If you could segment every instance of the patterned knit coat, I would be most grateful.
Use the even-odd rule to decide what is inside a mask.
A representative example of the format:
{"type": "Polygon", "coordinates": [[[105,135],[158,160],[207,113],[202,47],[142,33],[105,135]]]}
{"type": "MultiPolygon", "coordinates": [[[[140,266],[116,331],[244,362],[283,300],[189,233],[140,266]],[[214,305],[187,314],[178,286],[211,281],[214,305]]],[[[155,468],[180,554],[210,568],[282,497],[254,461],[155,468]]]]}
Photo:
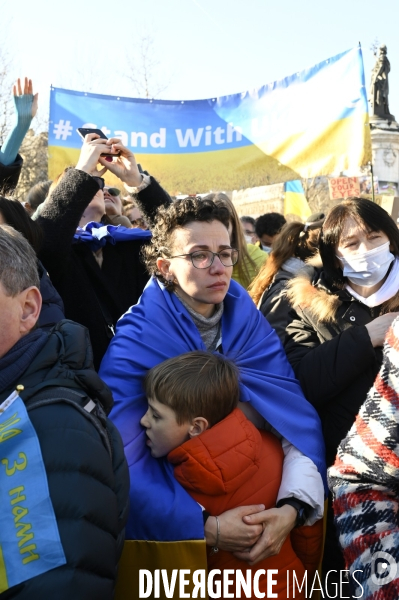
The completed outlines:
{"type": "Polygon", "coordinates": [[[348,435],[340,444],[335,464],[329,470],[329,484],[334,496],[335,521],[347,568],[351,573],[352,597],[359,597],[365,600],[397,600],[399,596],[399,385],[399,317],[394,322],[386,337],[382,367],[348,435]]]}

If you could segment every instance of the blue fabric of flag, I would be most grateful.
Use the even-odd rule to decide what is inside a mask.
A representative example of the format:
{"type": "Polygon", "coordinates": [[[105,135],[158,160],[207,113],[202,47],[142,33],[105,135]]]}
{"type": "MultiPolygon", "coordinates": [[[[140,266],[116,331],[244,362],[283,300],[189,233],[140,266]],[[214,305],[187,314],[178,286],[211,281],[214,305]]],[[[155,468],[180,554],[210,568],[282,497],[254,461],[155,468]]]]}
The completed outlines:
{"type": "MultiPolygon", "coordinates": [[[[113,392],[115,404],[110,416],[121,432],[131,478],[131,508],[126,539],[172,541],[204,538],[202,512],[198,505],[174,479],[172,466],[164,459],[153,459],[146,444],[144,430],[139,421],[148,408],[143,388],[143,379],[148,369],[171,357],[194,350],[205,350],[200,334],[186,309],[176,295],[168,291],[155,279],[151,279],[138,304],[132,307],[118,322],[116,333],[102,362],[100,373],[113,392]]],[[[241,400],[249,402],[281,434],[315,462],[325,482],[324,445],[319,418],[314,408],[307,402],[287,360],[279,339],[264,317],[256,308],[246,291],[232,280],[224,302],[222,322],[222,352],[237,363],[241,377],[241,400]]]]}
{"type": "Polygon", "coordinates": [[[49,493],[47,478],[38,437],[29,417],[22,399],[18,397],[0,416],[0,584],[0,593],[11,587],[67,563],[59,535],[58,527],[49,493]]]}
{"type": "Polygon", "coordinates": [[[101,223],[93,222],[89,222],[82,228],[78,228],[74,236],[74,243],[84,243],[88,244],[91,250],[95,252],[106,245],[106,243],[110,243],[114,245],[118,242],[123,242],[135,240],[142,240],[151,238],[152,233],[148,230],[144,230],[137,228],[127,228],[121,225],[116,226],[110,225],[105,225],[101,223]]]}
{"type": "Polygon", "coordinates": [[[294,181],[289,181],[285,183],[285,191],[287,192],[291,192],[300,194],[304,194],[304,190],[302,184],[300,180],[292,180],[294,181]]]}

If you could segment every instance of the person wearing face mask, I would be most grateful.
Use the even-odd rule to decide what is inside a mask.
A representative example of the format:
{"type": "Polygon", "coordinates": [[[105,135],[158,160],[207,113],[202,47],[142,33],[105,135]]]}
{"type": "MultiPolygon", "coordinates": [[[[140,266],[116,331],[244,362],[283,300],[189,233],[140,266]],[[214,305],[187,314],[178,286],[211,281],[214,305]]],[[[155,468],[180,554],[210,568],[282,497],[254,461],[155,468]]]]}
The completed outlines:
{"type": "Polygon", "coordinates": [[[270,253],[272,250],[273,243],[276,237],[279,233],[281,229],[285,224],[286,220],[282,214],[274,212],[270,212],[260,216],[255,223],[255,232],[259,240],[256,244],[265,252],[270,253]]]}
{"type": "Polygon", "coordinates": [[[255,244],[258,240],[255,230],[255,219],[249,216],[241,216],[240,219],[241,226],[243,230],[245,239],[247,243],[251,244],[255,244]]]}
{"type": "MultiPolygon", "coordinates": [[[[326,446],[327,466],[333,465],[339,443],[347,434],[381,367],[384,338],[391,324],[399,312],[399,232],[395,223],[384,209],[367,199],[353,198],[342,202],[330,211],[323,224],[319,246],[322,265],[320,269],[309,265],[289,285],[288,297],[295,310],[286,331],[285,348],[289,360],[308,400],[315,406],[321,418],[326,446]]],[[[334,529],[333,516],[330,506],[327,518],[327,534],[323,567],[324,573],[331,569],[337,572],[328,576],[333,591],[335,575],[339,581],[339,570],[345,568],[334,529]]]]}
{"type": "Polygon", "coordinates": [[[287,283],[296,276],[305,265],[305,261],[308,261],[318,253],[318,240],[323,219],[317,219],[320,215],[316,213],[314,221],[304,223],[298,222],[286,223],[275,239],[273,252],[252,283],[248,291],[254,302],[276,332],[283,344],[286,336],[286,329],[291,317],[291,307],[286,295],[287,283]]]}

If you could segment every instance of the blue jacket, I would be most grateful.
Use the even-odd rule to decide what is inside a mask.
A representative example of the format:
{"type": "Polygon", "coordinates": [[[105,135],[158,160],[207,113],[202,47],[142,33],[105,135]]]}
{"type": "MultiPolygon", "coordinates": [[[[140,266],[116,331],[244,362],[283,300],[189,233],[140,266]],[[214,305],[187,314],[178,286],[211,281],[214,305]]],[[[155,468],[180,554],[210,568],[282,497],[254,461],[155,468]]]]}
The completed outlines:
{"type": "MultiPolygon", "coordinates": [[[[112,405],[112,397],[109,390],[99,378],[92,366],[92,353],[87,330],[74,322],[63,320],[47,336],[47,341],[29,365],[9,387],[0,390],[0,403],[8,397],[18,383],[25,387],[21,394],[39,441],[51,499],[66,560],[66,564],[11,587],[0,595],[1,600],[113,600],[118,561],[123,548],[125,523],[127,518],[129,481],[127,467],[120,436],[116,428],[106,417],[112,405]],[[95,407],[89,414],[83,407],[92,399],[95,407]]],[[[0,542],[4,542],[0,530],[0,542]]]]}

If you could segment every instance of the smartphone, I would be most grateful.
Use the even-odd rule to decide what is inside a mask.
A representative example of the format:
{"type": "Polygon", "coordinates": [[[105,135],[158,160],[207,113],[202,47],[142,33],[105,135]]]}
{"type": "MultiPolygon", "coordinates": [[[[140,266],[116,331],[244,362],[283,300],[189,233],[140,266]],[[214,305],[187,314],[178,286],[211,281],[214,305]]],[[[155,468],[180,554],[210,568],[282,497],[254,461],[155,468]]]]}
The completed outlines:
{"type": "MultiPolygon", "coordinates": [[[[82,138],[84,139],[87,134],[91,134],[93,133],[99,135],[100,138],[104,139],[108,139],[106,135],[104,134],[102,130],[98,129],[90,128],[78,128],[77,131],[82,138]]],[[[121,155],[120,154],[120,152],[115,153],[111,152],[107,152],[109,153],[101,153],[101,156],[112,156],[112,157],[121,155]]]]}

